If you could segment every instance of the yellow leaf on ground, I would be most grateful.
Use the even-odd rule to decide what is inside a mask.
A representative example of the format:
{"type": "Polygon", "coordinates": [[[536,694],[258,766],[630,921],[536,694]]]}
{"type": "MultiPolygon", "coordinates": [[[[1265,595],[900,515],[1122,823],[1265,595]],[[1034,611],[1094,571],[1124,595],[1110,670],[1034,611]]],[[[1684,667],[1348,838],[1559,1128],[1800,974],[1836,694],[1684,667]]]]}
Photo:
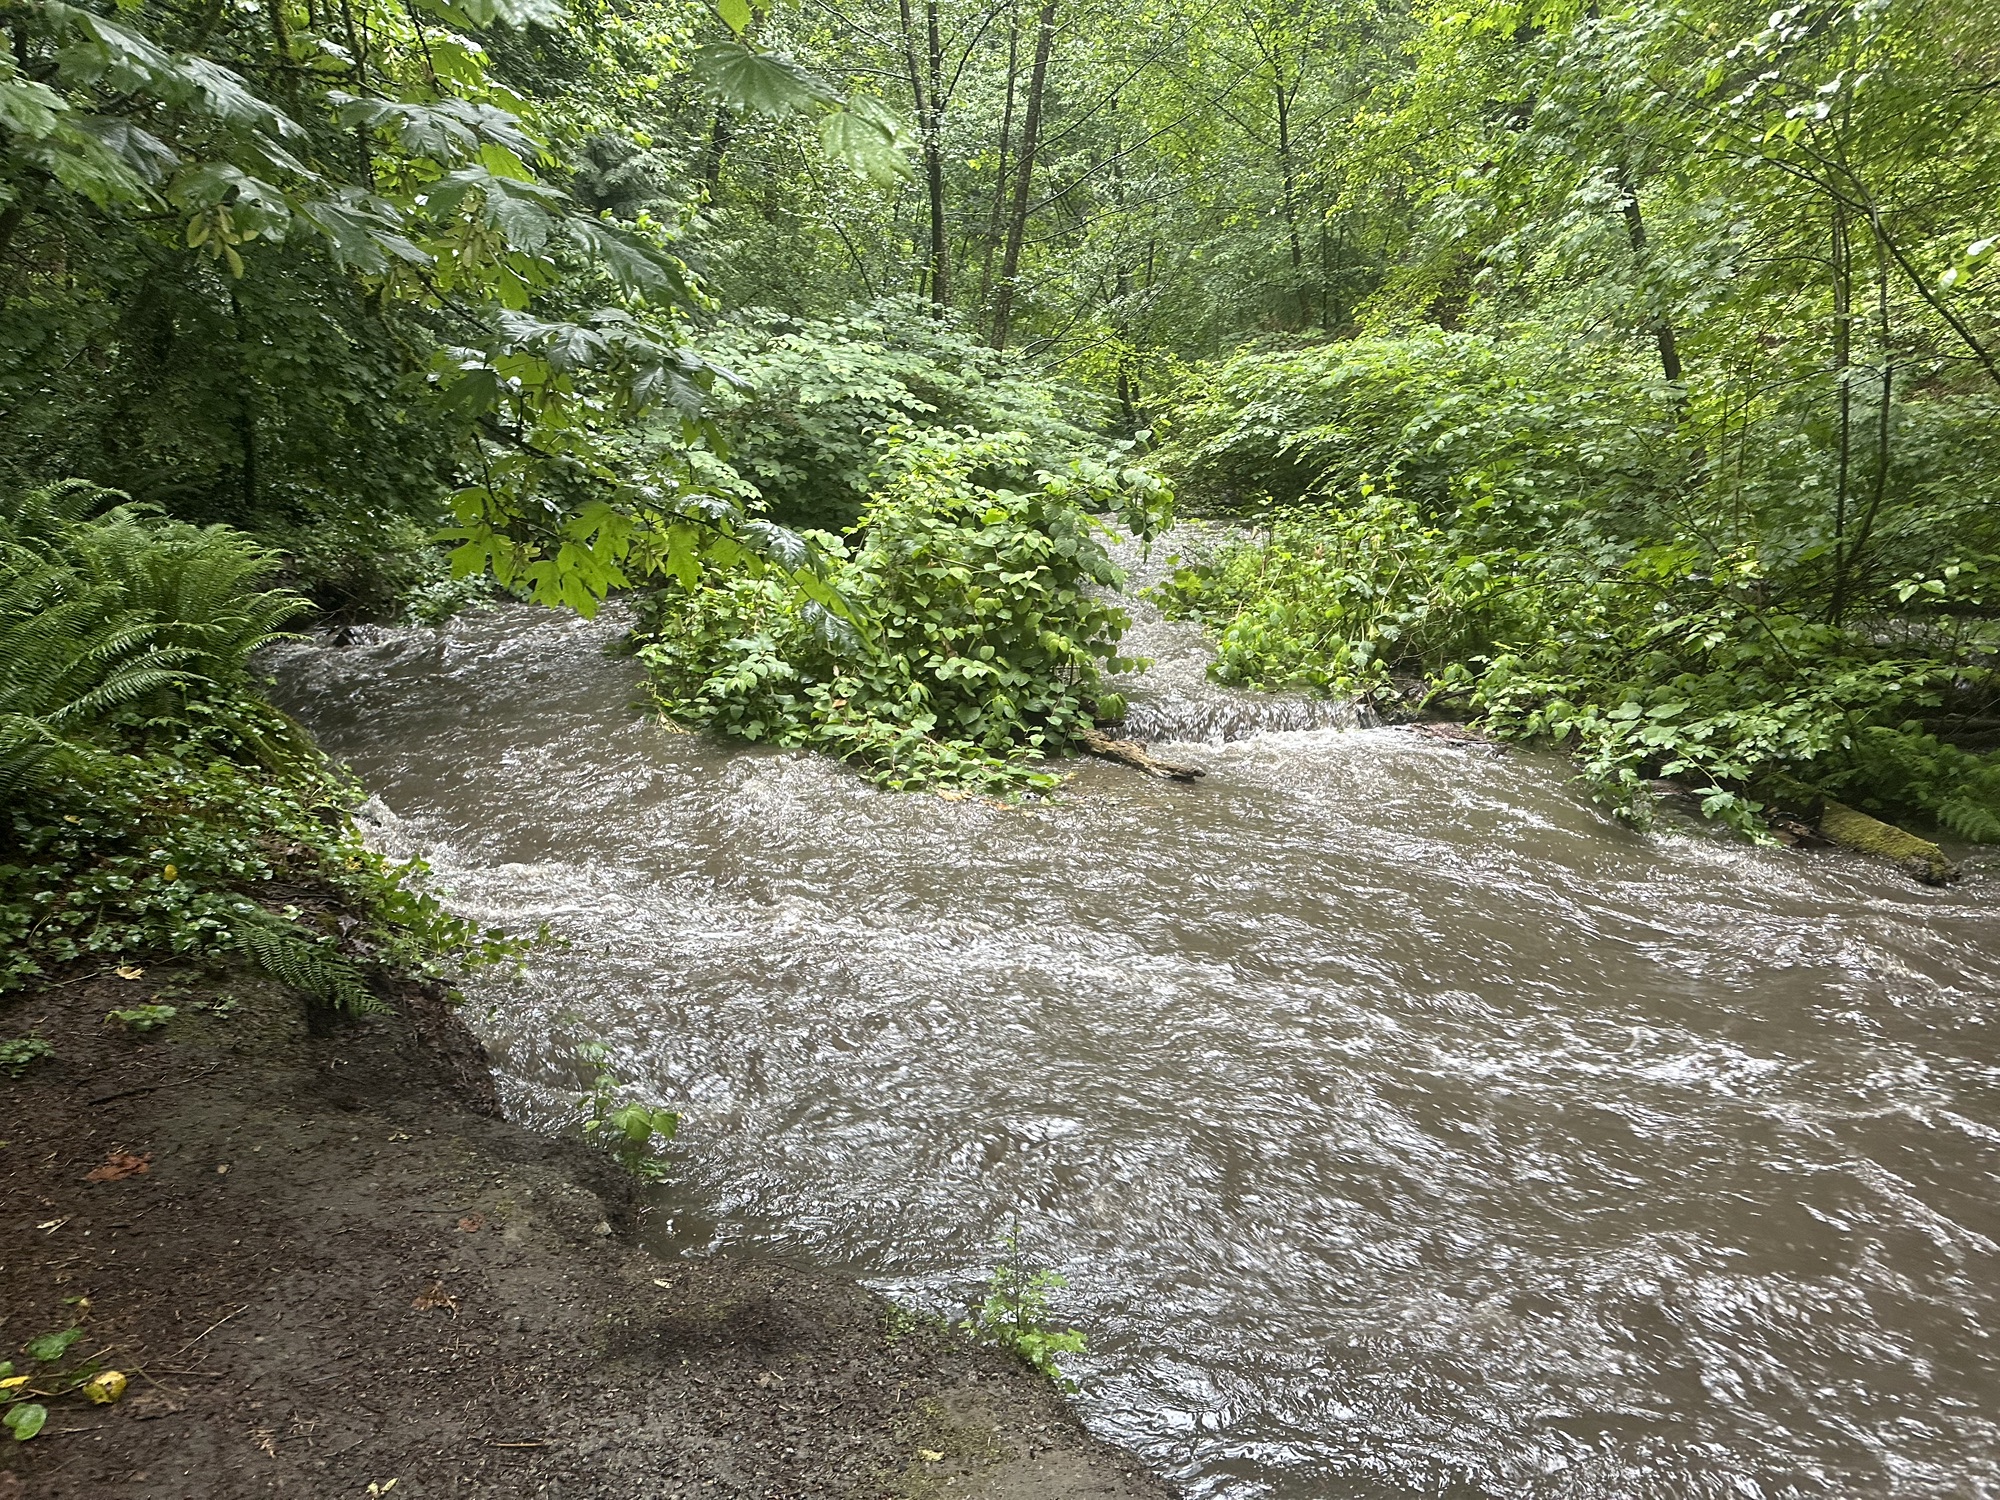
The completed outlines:
{"type": "Polygon", "coordinates": [[[130,981],[143,978],[145,971],[142,967],[130,965],[120,965],[114,971],[117,977],[130,981]]]}
{"type": "Polygon", "coordinates": [[[102,1405],[113,1404],[124,1395],[128,1382],[126,1375],[118,1370],[106,1370],[93,1377],[84,1387],[85,1393],[91,1402],[102,1405]]]}

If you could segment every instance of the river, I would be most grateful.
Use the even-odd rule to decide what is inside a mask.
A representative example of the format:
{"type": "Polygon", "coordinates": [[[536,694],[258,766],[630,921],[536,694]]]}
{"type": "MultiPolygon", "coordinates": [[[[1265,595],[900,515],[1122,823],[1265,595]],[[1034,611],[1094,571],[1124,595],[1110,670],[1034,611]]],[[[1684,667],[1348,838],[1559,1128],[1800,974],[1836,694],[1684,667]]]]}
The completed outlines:
{"type": "Polygon", "coordinates": [[[670,1255],[739,1247],[850,1271],[912,1306],[961,1314],[1014,1227],[1026,1259],[1068,1278],[1055,1305],[1091,1342],[1071,1365],[1084,1418],[1201,1497],[2000,1497],[2000,947],[1990,876],[1936,892],[1854,857],[1754,848],[1700,831],[1633,832],[1599,814],[1550,757],[1494,754],[1358,723],[1336,706],[1229,692],[1204,682],[1200,635],[1141,611],[1130,648],[1157,660],[1133,690],[1135,727],[1209,773],[1190,786],[1087,763],[1055,800],[1021,806],[877,792],[828,760],[679,734],[633,714],[634,666],[603,654],[618,625],[510,607],[286,654],[282,698],[367,783],[377,838],[430,859],[457,907],[487,921],[556,931],[524,977],[474,983],[466,1016],[491,1047],[511,1114],[552,1127],[575,1115],[579,1042],[600,1039],[635,1092],[687,1115],[649,1234],[670,1255]]]}

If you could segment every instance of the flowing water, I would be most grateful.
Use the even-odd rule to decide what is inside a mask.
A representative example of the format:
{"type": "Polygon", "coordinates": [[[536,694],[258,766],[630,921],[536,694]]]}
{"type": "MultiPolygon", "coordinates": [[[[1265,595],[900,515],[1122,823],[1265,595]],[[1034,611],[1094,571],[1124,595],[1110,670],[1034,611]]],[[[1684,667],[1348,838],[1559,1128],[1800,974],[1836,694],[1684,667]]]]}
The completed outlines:
{"type": "Polygon", "coordinates": [[[1068,1277],[1057,1309],[1089,1334],[1079,1403],[1094,1429],[1137,1448],[1195,1496],[2000,1497],[2000,931],[1988,877],[1932,892],[1864,861],[1622,829],[1580,800],[1559,765],[1360,725],[1337,708],[1213,688],[1195,631],[1145,618],[1134,647],[1159,661],[1134,692],[1134,727],[1209,773],[1189,786],[1087,764],[1056,801],[1023,807],[876,792],[828,761],[670,732],[631,713],[635,669],[602,653],[617,626],[510,608],[288,656],[287,701],[371,786],[379,838],[429,857],[464,911],[564,936],[518,980],[477,984],[467,1016],[491,1044],[512,1113],[551,1126],[575,1110],[578,1042],[602,1038],[633,1088],[686,1114],[658,1240],[670,1254],[738,1245],[855,1272],[909,1304],[955,1312],[976,1295],[1011,1225],[1028,1259],[1068,1277]]]}

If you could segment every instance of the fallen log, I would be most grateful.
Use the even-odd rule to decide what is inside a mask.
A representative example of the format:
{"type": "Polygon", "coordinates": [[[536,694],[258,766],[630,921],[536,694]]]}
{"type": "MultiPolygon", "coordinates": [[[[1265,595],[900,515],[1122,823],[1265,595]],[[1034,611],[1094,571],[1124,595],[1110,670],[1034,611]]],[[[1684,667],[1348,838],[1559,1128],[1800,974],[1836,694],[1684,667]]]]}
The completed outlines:
{"type": "Polygon", "coordinates": [[[1144,746],[1134,741],[1114,738],[1096,729],[1084,729],[1079,736],[1079,742],[1090,753],[1131,767],[1158,778],[1190,782],[1205,775],[1205,770],[1162,761],[1151,755],[1144,746]]]}
{"type": "Polygon", "coordinates": [[[1927,885],[1942,886],[1959,878],[1959,869],[1944,856],[1938,845],[1829,798],[1825,801],[1819,822],[1819,834],[1839,845],[1891,861],[1919,881],[1927,885]]]}

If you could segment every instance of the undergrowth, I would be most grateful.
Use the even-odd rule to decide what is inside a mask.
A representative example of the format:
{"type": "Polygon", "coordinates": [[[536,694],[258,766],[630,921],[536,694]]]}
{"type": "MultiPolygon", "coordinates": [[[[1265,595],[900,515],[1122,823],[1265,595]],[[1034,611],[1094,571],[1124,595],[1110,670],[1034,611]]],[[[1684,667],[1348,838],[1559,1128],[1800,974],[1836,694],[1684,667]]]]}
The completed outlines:
{"type": "Polygon", "coordinates": [[[959,1327],[977,1338],[1009,1350],[1040,1373],[1071,1391],[1076,1383],[1064,1374],[1057,1361],[1061,1355],[1085,1353],[1088,1339],[1080,1330],[1055,1328],[1051,1321],[1050,1293],[1065,1289],[1069,1283],[1060,1274],[1046,1269],[1030,1270],[1024,1262],[1017,1230],[1011,1230],[998,1244],[1005,1256],[989,1275],[987,1294],[977,1309],[959,1327]]]}
{"type": "Polygon", "coordinates": [[[828,582],[848,605],[850,624],[777,578],[705,575],[667,586],[643,601],[636,645],[660,709],[675,720],[755,741],[821,749],[854,763],[888,788],[963,787],[1007,795],[1056,785],[1047,761],[1068,749],[1110,698],[1104,680],[1137,664],[1118,653],[1128,617],[1103,596],[1122,582],[1106,546],[1112,532],[1095,514],[1108,512],[1147,537],[1164,525],[1169,499],[1157,479],[1117,461],[1073,464],[1064,475],[1037,470],[1026,435],[903,429],[884,437],[866,507],[846,537],[813,536],[830,563],[828,582]]]}
{"type": "Polygon", "coordinates": [[[73,966],[172,956],[214,962],[243,958],[324,1006],[352,1013],[379,1008],[370,976],[503,958],[518,945],[452,916],[418,884],[422,867],[396,864],[365,848],[346,814],[358,795],[294,724],[261,697],[253,657],[307,607],[298,596],[267,586],[278,560],[230,528],[187,526],[88,486],[70,483],[0,501],[0,817],[0,994],[73,966]]]}
{"type": "Polygon", "coordinates": [[[1280,511],[1260,538],[1241,538],[1178,570],[1155,594],[1169,614],[1204,619],[1218,634],[1217,678],[1255,688],[1295,688],[1460,713],[1500,738],[1543,741],[1571,750],[1595,794],[1628,819],[1647,821],[1663,780],[1695,792],[1704,815],[1761,838],[1774,808],[1806,809],[1833,796],[1884,816],[1928,823],[1970,842],[2000,842],[2000,759],[1950,744],[1946,733],[1980,714],[1997,687],[1988,651],[1949,616],[1928,630],[1922,617],[1841,626],[1798,612],[1754,547],[1719,555],[1692,541],[1602,549],[1600,555],[1492,547],[1475,528],[1428,523],[1407,500],[1363,486],[1353,501],[1280,511]]]}

